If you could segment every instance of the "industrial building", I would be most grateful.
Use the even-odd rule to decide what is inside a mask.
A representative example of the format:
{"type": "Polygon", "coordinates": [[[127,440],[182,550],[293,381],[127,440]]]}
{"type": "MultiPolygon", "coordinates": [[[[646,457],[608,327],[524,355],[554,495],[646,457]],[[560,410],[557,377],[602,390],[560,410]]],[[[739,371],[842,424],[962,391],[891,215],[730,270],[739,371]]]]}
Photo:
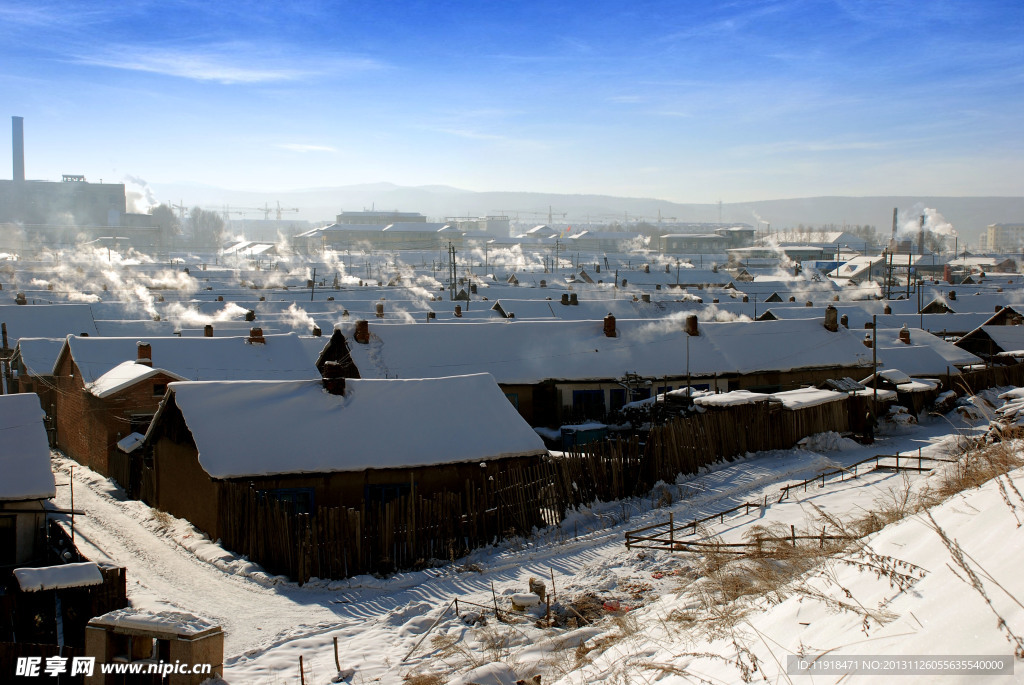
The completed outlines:
{"type": "Polygon", "coordinates": [[[156,230],[149,215],[128,213],[127,208],[125,185],[121,183],[90,183],[83,175],[64,174],[61,181],[27,180],[25,170],[24,122],[22,117],[12,116],[12,180],[0,180],[0,223],[17,224],[23,228],[25,241],[50,244],[72,243],[80,240],[83,234],[89,240],[116,235],[129,238],[134,245],[149,246],[154,243],[156,230]]]}

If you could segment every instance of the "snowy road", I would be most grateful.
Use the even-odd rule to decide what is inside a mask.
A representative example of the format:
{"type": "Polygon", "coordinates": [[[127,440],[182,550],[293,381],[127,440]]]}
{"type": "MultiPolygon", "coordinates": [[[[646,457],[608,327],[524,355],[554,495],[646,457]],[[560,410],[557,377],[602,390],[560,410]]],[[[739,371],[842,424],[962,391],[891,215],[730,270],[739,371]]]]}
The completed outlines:
{"type": "MultiPolygon", "coordinates": [[[[221,625],[226,633],[225,654],[240,654],[278,642],[293,634],[315,631],[344,622],[331,609],[323,592],[302,589],[289,584],[279,587],[267,587],[244,577],[227,573],[200,559],[160,531],[162,517],[141,502],[123,499],[123,493],[108,481],[62,457],[54,459],[54,470],[58,483],[68,483],[69,465],[74,465],[74,505],[88,514],[75,519],[76,544],[87,557],[96,560],[108,559],[127,568],[128,593],[133,606],[156,610],[169,609],[197,614],[221,625]]],[[[70,508],[70,488],[58,487],[57,505],[70,508]]]]}

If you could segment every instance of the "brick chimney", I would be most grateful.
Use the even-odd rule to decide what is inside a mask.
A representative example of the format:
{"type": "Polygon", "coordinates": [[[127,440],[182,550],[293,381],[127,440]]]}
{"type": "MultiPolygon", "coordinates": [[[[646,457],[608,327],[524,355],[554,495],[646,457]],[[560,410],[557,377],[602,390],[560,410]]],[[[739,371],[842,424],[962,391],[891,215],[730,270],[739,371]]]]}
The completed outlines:
{"type": "Polygon", "coordinates": [[[957,298],[956,297],[956,291],[954,290],[950,290],[948,294],[948,299],[954,302],[957,298]]]}
{"type": "Polygon", "coordinates": [[[321,337],[322,335],[322,331],[320,327],[316,325],[314,325],[312,329],[312,336],[315,337],[321,337]]]}
{"type": "Polygon", "coordinates": [[[840,317],[840,324],[844,327],[848,329],[849,329],[849,320],[848,315],[845,314],[840,317]]]}
{"type": "Polygon", "coordinates": [[[458,305],[455,305],[454,315],[457,319],[462,317],[462,310],[461,305],[456,304],[458,305]]]}
{"type": "Polygon", "coordinates": [[[322,375],[322,383],[325,390],[332,395],[344,396],[346,387],[346,380],[343,374],[343,367],[338,361],[328,361],[324,363],[322,375]]]}
{"type": "Polygon", "coordinates": [[[136,363],[150,367],[152,367],[152,359],[151,344],[141,341],[136,343],[137,345],[137,356],[136,363]]]}
{"type": "Polygon", "coordinates": [[[608,337],[616,337],[616,319],[610,312],[604,319],[603,326],[604,334],[608,337]]]}
{"type": "Polygon", "coordinates": [[[212,324],[208,324],[204,326],[204,337],[213,337],[214,330],[212,324]]]}
{"type": "Polygon", "coordinates": [[[646,303],[650,303],[651,302],[651,298],[650,294],[646,293],[642,293],[641,298],[642,302],[646,303]]]}
{"type": "Polygon", "coordinates": [[[892,309],[890,305],[886,304],[883,310],[883,314],[887,315],[891,315],[892,313],[892,309]]]}
{"type": "Polygon", "coordinates": [[[384,318],[384,304],[380,302],[375,304],[375,316],[378,318],[384,318]]]}
{"type": "Polygon", "coordinates": [[[579,301],[578,302],[578,297],[577,293],[570,293],[569,298],[569,304],[575,306],[577,306],[579,301]]]}
{"type": "Polygon", "coordinates": [[[369,327],[368,326],[368,321],[364,319],[356,320],[354,335],[354,338],[357,343],[364,344],[368,344],[370,339],[369,327]]]}
{"type": "Polygon", "coordinates": [[[263,333],[262,328],[258,327],[254,327],[250,329],[249,338],[248,336],[247,341],[251,344],[265,344],[265,339],[263,333]]]}
{"type": "Polygon", "coordinates": [[[864,338],[863,343],[867,348],[873,348],[873,343],[872,338],[870,333],[866,333],[864,338]]]}
{"type": "Polygon", "coordinates": [[[899,331],[899,340],[907,345],[911,344],[911,339],[909,331],[905,323],[899,331]]]}
{"type": "Polygon", "coordinates": [[[826,306],[824,326],[829,332],[838,332],[837,310],[833,305],[826,306]]]}
{"type": "Polygon", "coordinates": [[[568,306],[569,304],[569,294],[567,293],[562,293],[561,296],[560,301],[562,305],[564,305],[568,306]]]}
{"type": "Polygon", "coordinates": [[[699,336],[698,320],[696,315],[691,314],[686,316],[685,323],[685,331],[688,336],[699,336]]]}

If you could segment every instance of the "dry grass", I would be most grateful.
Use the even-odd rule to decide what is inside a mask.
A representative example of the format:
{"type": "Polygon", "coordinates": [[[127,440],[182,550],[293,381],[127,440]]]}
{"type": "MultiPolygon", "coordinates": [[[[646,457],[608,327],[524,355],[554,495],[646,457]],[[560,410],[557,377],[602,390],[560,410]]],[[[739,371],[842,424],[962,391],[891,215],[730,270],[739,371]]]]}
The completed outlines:
{"type": "Polygon", "coordinates": [[[403,682],[409,685],[443,685],[447,682],[446,678],[439,674],[410,674],[403,675],[403,682]]]}

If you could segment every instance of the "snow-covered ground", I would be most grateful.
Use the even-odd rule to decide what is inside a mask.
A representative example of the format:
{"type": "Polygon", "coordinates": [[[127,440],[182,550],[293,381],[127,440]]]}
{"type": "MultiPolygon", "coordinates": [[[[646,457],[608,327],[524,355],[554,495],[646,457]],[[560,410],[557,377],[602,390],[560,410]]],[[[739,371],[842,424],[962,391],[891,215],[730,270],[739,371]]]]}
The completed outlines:
{"type": "MultiPolygon", "coordinates": [[[[560,527],[477,551],[453,564],[382,578],[362,576],[340,581],[314,581],[302,587],[271,576],[201,537],[187,524],[128,500],[110,482],[75,464],[75,506],[89,513],[76,519],[76,541],[94,559],[108,558],[128,567],[129,597],[136,607],[188,611],[225,627],[225,679],[231,683],[299,683],[299,656],[303,656],[306,683],[327,683],[339,676],[332,645],[337,637],[342,675],[347,683],[401,683],[412,674],[423,682],[504,683],[541,673],[546,683],[733,682],[751,679],[786,682],[800,677],[785,674],[786,654],[832,652],[867,655],[1013,654],[1013,647],[978,593],[959,579],[945,544],[920,516],[892,525],[870,538],[870,549],[880,559],[909,564],[881,574],[856,563],[828,562],[801,582],[802,591],[759,600],[726,629],[700,615],[691,587],[695,563],[682,554],[624,548],[624,532],[665,520],[690,521],[747,502],[770,502],[701,531],[738,543],[754,524],[806,527],[825,513],[836,516],[861,515],[910,487],[919,488],[933,477],[880,471],[798,492],[779,503],[780,486],[880,454],[946,455],[953,452],[971,425],[954,414],[880,436],[874,445],[862,446],[833,436],[807,442],[803,448],[754,454],[657,490],[648,498],[603,504],[570,515],[560,527]],[[537,626],[543,607],[500,623],[484,607],[510,608],[510,595],[526,591],[530,577],[545,581],[558,606],[590,604],[594,611],[552,627],[537,626]],[[460,616],[448,606],[458,597],[460,616]]],[[[1015,571],[1024,553],[1019,540],[1024,501],[1011,508],[1012,491],[989,484],[936,508],[935,519],[977,562],[991,601],[1016,634],[1024,633],[1024,610],[983,577],[985,571],[1018,598],[1024,598],[1024,582],[1015,571]]],[[[67,482],[70,460],[55,455],[58,482],[67,482]]],[[[70,505],[68,487],[58,487],[58,505],[70,505]]],[[[835,682],[838,676],[815,676],[814,682],[835,682]]],[[[1024,474],[1013,476],[1024,491],[1024,474]]]]}

